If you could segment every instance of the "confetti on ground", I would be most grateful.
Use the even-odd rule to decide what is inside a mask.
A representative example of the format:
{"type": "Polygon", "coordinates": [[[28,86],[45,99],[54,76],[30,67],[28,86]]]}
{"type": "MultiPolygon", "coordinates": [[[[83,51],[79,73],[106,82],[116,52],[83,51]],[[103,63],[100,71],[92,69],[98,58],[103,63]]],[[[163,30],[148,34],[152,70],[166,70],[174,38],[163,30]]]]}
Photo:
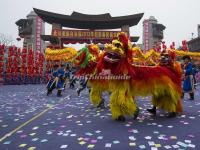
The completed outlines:
{"type": "Polygon", "coordinates": [[[67,148],[69,146],[67,145],[61,145],[60,148],[63,149],[67,148]]]}
{"type": "Polygon", "coordinates": [[[110,143],[106,143],[105,146],[107,148],[111,147],[113,145],[110,143]]]}
{"type": "Polygon", "coordinates": [[[20,144],[19,147],[22,148],[26,146],[28,144],[20,144]]]}
{"type": "Polygon", "coordinates": [[[95,145],[91,144],[90,144],[86,147],[90,149],[91,149],[95,147],[95,145]]]}
{"type": "Polygon", "coordinates": [[[26,150],[35,150],[37,148],[35,147],[30,147],[26,150]]]}
{"type": "Polygon", "coordinates": [[[129,146],[134,147],[132,146],[136,146],[136,143],[129,143],[129,146]]]}
{"type": "MultiPolygon", "coordinates": [[[[2,86],[0,89],[0,121],[1,137],[7,134],[46,109],[51,106],[55,106],[42,115],[17,131],[3,141],[0,149],[24,149],[28,150],[47,149],[74,149],[78,150],[87,149],[107,149],[111,150],[132,149],[144,149],[155,150],[164,149],[168,150],[175,149],[195,149],[200,149],[200,144],[199,142],[200,136],[198,132],[200,121],[200,103],[197,96],[194,102],[186,99],[183,101],[185,112],[175,118],[165,118],[165,112],[162,110],[158,110],[156,118],[152,116],[145,110],[151,107],[150,97],[147,97],[142,100],[138,96],[137,102],[140,109],[140,113],[138,119],[128,118],[125,123],[113,121],[112,118],[109,107],[108,94],[104,93],[103,96],[106,101],[106,108],[102,109],[93,107],[90,103],[88,96],[88,91],[84,90],[78,98],[75,89],[67,88],[63,93],[63,97],[60,98],[56,97],[56,91],[51,95],[47,97],[45,93],[45,85],[26,85],[14,86],[2,86]]],[[[200,96],[200,90],[198,86],[198,93],[200,96]]]]}

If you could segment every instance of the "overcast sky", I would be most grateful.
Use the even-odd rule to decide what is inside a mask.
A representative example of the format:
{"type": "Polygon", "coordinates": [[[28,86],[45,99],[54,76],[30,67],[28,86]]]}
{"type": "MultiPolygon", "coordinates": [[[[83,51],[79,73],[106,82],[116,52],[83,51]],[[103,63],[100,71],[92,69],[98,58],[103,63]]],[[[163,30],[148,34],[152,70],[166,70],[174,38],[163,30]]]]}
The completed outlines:
{"type": "MultiPolygon", "coordinates": [[[[192,36],[191,33],[194,33],[194,37],[198,36],[197,35],[197,24],[200,24],[200,0],[52,0],[1,0],[0,7],[0,32],[5,34],[10,35],[15,39],[18,37],[17,31],[17,27],[15,23],[18,19],[25,18],[27,14],[31,11],[33,7],[62,14],[70,15],[73,11],[77,11],[81,13],[90,14],[96,14],[109,13],[113,16],[120,16],[129,15],[137,13],[145,13],[143,18],[137,26],[131,28],[131,36],[140,36],[140,43],[142,39],[142,21],[150,16],[154,16],[159,22],[166,26],[166,29],[164,33],[164,39],[167,43],[171,43],[173,41],[180,44],[183,39],[189,40],[192,36]]],[[[50,34],[50,26],[47,25],[46,34],[50,34]]],[[[15,44],[19,47],[21,43],[19,43],[15,40],[15,44]]]]}

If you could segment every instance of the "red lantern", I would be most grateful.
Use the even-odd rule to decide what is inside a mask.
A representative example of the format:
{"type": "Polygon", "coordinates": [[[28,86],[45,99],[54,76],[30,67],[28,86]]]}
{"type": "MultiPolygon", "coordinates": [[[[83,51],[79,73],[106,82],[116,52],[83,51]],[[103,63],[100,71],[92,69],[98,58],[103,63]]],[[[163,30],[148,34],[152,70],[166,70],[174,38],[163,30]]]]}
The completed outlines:
{"type": "Polygon", "coordinates": [[[5,50],[5,45],[0,45],[0,49],[5,50]]]}
{"type": "Polygon", "coordinates": [[[22,56],[22,58],[26,58],[27,57],[26,53],[23,53],[22,56]]]}
{"type": "Polygon", "coordinates": [[[36,69],[35,74],[38,75],[39,73],[38,69],[37,71],[36,69]]]}
{"type": "Polygon", "coordinates": [[[15,57],[14,56],[13,62],[17,62],[17,58],[15,57]]]}
{"type": "Polygon", "coordinates": [[[27,52],[32,55],[33,53],[33,51],[31,49],[27,52]]]}
{"type": "Polygon", "coordinates": [[[12,63],[10,62],[7,63],[7,68],[10,68],[12,65],[12,63]]]}
{"type": "Polygon", "coordinates": [[[187,44],[186,40],[183,40],[182,43],[182,45],[186,45],[187,44]]]}
{"type": "Polygon", "coordinates": [[[8,59],[8,62],[12,63],[10,62],[12,62],[12,58],[10,56],[8,59]]]}
{"type": "Polygon", "coordinates": [[[0,62],[0,67],[3,67],[4,63],[2,62],[0,62]]]}
{"type": "Polygon", "coordinates": [[[43,72],[43,68],[40,68],[40,72],[43,72]]]}
{"type": "Polygon", "coordinates": [[[161,47],[165,50],[166,49],[166,45],[164,45],[161,47]]]}
{"type": "Polygon", "coordinates": [[[28,50],[24,49],[23,48],[22,53],[27,53],[27,51],[28,50]]]}
{"type": "Polygon", "coordinates": [[[14,46],[13,49],[14,52],[17,52],[17,47],[14,46]]]}
{"type": "Polygon", "coordinates": [[[4,49],[0,49],[0,55],[4,55],[5,52],[4,49]]]}
{"type": "Polygon", "coordinates": [[[13,51],[13,47],[9,47],[8,51],[9,49],[9,52],[12,52],[13,51]]]}
{"type": "Polygon", "coordinates": [[[21,49],[19,47],[18,50],[17,50],[19,54],[21,53],[21,49]]]}
{"type": "Polygon", "coordinates": [[[0,56],[0,61],[4,61],[4,56],[0,56]]]}
{"type": "Polygon", "coordinates": [[[8,71],[6,74],[6,78],[10,79],[11,77],[11,75],[8,71]]]}
{"type": "Polygon", "coordinates": [[[3,67],[0,67],[0,73],[4,72],[3,71],[3,67]]]}
{"type": "Polygon", "coordinates": [[[11,72],[11,68],[9,67],[7,67],[6,70],[6,72],[10,73],[11,72]]]}

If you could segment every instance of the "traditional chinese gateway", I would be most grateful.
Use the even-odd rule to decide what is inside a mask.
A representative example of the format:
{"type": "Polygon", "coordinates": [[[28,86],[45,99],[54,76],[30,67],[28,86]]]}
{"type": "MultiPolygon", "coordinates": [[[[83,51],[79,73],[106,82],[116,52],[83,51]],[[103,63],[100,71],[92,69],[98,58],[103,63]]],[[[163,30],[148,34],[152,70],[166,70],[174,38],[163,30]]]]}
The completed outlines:
{"type": "Polygon", "coordinates": [[[41,36],[44,41],[48,41],[55,47],[62,48],[64,44],[66,44],[73,43],[71,44],[80,43],[88,43],[86,44],[95,43],[95,44],[99,43],[103,44],[111,42],[113,38],[117,37],[117,33],[121,31],[123,31],[127,33],[127,34],[130,38],[132,42],[137,42],[139,38],[140,37],[134,36],[130,36],[129,28],[133,26],[137,25],[143,16],[143,13],[136,14],[132,15],[116,17],[112,17],[109,13],[97,15],[91,15],[74,12],[70,15],[64,15],[46,11],[34,8],[35,13],[45,22],[52,24],[52,30],[51,35],[41,35],[41,36]],[[121,29],[117,31],[115,31],[111,30],[114,29],[121,29]],[[67,28],[69,29],[63,29],[65,28],[63,27],[67,28]]]}

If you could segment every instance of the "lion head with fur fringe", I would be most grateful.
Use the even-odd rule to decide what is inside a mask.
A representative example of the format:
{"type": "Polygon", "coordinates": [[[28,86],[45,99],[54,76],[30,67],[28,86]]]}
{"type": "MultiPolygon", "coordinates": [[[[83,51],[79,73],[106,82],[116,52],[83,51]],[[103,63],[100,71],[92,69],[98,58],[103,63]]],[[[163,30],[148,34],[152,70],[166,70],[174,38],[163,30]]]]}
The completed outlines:
{"type": "Polygon", "coordinates": [[[127,53],[129,49],[131,49],[132,46],[130,40],[128,38],[127,34],[123,32],[120,32],[117,37],[117,39],[114,39],[111,44],[105,44],[105,49],[104,49],[106,53],[105,57],[104,58],[105,61],[110,63],[114,63],[120,61],[121,58],[123,58],[127,57],[127,53]]]}

